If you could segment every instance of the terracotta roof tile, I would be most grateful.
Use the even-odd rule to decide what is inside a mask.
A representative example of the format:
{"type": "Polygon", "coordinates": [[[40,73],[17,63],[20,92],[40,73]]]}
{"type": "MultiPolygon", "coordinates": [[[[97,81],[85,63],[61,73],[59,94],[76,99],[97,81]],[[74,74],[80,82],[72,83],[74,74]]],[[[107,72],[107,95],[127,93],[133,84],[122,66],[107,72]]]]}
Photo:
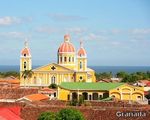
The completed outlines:
{"type": "Polygon", "coordinates": [[[37,101],[44,100],[48,100],[49,98],[49,97],[43,94],[30,94],[32,95],[28,95],[23,98],[26,98],[31,101],[37,101]]]}

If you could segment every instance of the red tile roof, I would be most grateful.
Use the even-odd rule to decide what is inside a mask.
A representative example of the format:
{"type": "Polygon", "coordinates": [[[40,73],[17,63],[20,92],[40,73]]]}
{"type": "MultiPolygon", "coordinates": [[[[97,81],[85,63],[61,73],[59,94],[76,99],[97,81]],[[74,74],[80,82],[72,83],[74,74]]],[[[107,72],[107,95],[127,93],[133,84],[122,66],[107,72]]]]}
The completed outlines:
{"type": "Polygon", "coordinates": [[[28,95],[23,98],[25,98],[29,100],[30,101],[34,101],[47,100],[49,99],[49,97],[43,94],[30,94],[32,95],[28,95]]]}
{"type": "Polygon", "coordinates": [[[53,89],[48,88],[44,88],[40,90],[40,93],[46,94],[50,94],[55,92],[55,90],[53,89]]]}
{"type": "Polygon", "coordinates": [[[22,120],[20,117],[20,107],[2,107],[4,108],[0,108],[0,120],[22,120]]]}

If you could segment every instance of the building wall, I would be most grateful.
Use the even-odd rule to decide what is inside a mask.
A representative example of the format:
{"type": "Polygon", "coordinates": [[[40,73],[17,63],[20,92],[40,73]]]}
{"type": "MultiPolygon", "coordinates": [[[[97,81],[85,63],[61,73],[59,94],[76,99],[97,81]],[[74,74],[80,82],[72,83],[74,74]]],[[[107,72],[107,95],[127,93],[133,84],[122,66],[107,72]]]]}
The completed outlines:
{"type": "Polygon", "coordinates": [[[117,88],[109,91],[109,96],[111,96],[121,100],[143,100],[144,98],[144,91],[143,87],[139,88],[140,87],[131,86],[126,84],[121,86],[120,86],[117,88]]]}
{"type": "MultiPolygon", "coordinates": [[[[75,91],[70,90],[66,90],[62,88],[59,89],[59,93],[60,97],[57,99],[64,100],[68,100],[68,97],[66,96],[71,95],[73,94],[71,93],[77,93],[78,95],[82,95],[83,93],[87,93],[88,97],[88,100],[90,100],[90,94],[92,99],[91,100],[93,99],[94,94],[97,94],[99,100],[99,98],[101,98],[105,97],[105,96],[108,92],[108,97],[114,97],[120,100],[132,100],[134,101],[139,100],[143,100],[144,96],[144,92],[143,88],[140,88],[128,85],[125,84],[125,85],[120,86],[114,89],[108,91],[100,90],[73,90],[75,91]]],[[[71,96],[69,97],[73,98],[71,96]]]]}

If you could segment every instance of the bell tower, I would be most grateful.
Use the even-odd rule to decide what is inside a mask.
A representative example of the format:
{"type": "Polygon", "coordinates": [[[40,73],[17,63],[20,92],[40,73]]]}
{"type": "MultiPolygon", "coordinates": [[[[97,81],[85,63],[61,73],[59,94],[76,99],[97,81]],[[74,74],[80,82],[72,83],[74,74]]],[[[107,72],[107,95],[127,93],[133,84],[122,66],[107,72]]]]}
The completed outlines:
{"type": "Polygon", "coordinates": [[[21,73],[26,70],[31,70],[32,68],[32,63],[30,49],[28,48],[28,44],[27,40],[25,40],[24,47],[21,51],[20,62],[20,71],[21,73]]]}
{"type": "Polygon", "coordinates": [[[85,49],[84,49],[82,41],[80,43],[80,49],[78,50],[77,57],[78,65],[77,63],[78,67],[77,66],[78,70],[79,71],[86,71],[87,69],[87,55],[85,49]]]}

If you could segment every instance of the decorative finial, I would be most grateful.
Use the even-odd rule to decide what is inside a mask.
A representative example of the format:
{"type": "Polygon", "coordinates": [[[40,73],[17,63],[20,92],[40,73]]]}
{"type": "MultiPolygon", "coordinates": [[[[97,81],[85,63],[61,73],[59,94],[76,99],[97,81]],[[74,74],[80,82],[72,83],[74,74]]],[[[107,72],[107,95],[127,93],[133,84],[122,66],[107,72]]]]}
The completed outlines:
{"type": "Polygon", "coordinates": [[[64,37],[64,41],[67,42],[71,41],[70,40],[70,35],[68,34],[67,33],[64,37]]]}
{"type": "Polygon", "coordinates": [[[84,41],[80,40],[80,48],[84,47],[83,46],[83,42],[84,41]]]}
{"type": "Polygon", "coordinates": [[[29,47],[28,46],[28,39],[26,37],[24,44],[25,48],[29,47]]]}

